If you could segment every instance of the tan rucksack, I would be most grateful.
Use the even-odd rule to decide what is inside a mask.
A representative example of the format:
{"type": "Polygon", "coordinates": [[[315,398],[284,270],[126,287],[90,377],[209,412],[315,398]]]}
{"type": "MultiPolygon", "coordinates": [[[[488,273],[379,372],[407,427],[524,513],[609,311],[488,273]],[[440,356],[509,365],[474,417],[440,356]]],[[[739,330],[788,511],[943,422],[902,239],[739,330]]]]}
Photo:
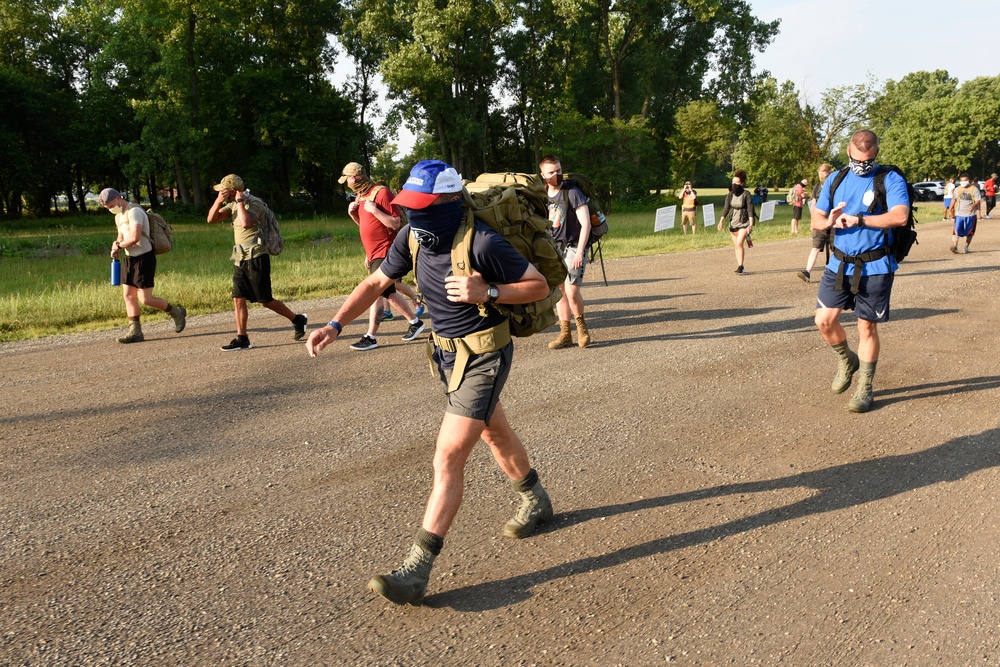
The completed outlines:
{"type": "Polygon", "coordinates": [[[158,255],[166,253],[172,250],[173,246],[173,234],[172,229],[167,221],[158,213],[150,209],[145,211],[149,220],[150,232],[150,238],[153,248],[154,253],[158,255]]]}
{"type": "MultiPolygon", "coordinates": [[[[550,291],[543,299],[528,304],[489,304],[508,318],[512,336],[525,337],[541,331],[559,321],[553,309],[561,297],[560,287],[567,277],[567,270],[564,260],[548,230],[547,201],[527,184],[517,183],[509,186],[495,185],[478,192],[462,191],[465,208],[472,213],[466,216],[454,238],[451,254],[454,276],[471,276],[470,246],[473,235],[472,218],[484,223],[502,236],[546,278],[550,291]]],[[[415,269],[419,246],[411,231],[408,241],[415,269]]],[[[488,304],[481,304],[479,309],[484,310],[488,304]]]]}

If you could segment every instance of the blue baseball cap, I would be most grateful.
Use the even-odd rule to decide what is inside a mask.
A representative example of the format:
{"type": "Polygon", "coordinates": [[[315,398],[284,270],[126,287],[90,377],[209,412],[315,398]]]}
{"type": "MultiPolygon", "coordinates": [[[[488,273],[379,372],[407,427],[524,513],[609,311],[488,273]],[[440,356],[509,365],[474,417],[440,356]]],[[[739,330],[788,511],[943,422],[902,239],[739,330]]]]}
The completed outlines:
{"type": "Polygon", "coordinates": [[[430,205],[440,194],[461,192],[463,188],[462,178],[455,168],[440,160],[423,160],[414,165],[402,189],[393,200],[392,204],[414,209],[423,209],[430,205]]]}

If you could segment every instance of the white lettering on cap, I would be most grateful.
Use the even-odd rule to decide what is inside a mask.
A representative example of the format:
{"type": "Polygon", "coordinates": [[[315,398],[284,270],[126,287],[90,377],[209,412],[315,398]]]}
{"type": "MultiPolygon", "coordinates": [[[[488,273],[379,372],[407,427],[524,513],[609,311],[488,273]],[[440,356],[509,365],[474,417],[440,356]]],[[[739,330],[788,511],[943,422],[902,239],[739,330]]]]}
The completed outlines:
{"type": "Polygon", "coordinates": [[[410,184],[422,186],[424,183],[424,179],[412,176],[407,179],[406,184],[410,184]]]}

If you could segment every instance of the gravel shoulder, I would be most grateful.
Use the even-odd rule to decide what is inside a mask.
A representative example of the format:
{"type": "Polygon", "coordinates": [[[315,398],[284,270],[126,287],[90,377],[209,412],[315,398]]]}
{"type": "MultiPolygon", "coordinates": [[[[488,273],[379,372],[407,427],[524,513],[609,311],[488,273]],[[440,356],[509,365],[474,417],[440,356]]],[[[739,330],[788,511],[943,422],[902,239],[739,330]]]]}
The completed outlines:
{"type": "MultiPolygon", "coordinates": [[[[422,343],[404,343],[405,321],[384,323],[378,350],[361,354],[347,349],[363,328],[355,322],[336,345],[312,361],[285,320],[260,309],[250,311],[252,351],[224,353],[217,348],[232,337],[231,313],[194,317],[180,336],[165,322],[145,327],[147,343],[124,347],[108,332],[0,345],[0,391],[8,400],[0,421],[0,665],[582,665],[737,664],[960,665],[991,662],[1000,652],[996,507],[1000,498],[1000,434],[995,418],[1000,374],[994,302],[1000,280],[1000,232],[984,220],[969,255],[951,255],[946,222],[920,224],[920,241],[896,277],[890,323],[879,327],[882,343],[873,412],[855,416],[829,388],[836,361],[812,325],[816,288],[795,278],[809,251],[808,236],[750,249],[746,276],[735,276],[732,249],[608,261],[606,287],[593,266],[585,293],[594,347],[548,351],[549,332],[519,342],[503,402],[556,505],[556,520],[534,538],[514,542],[500,536],[516,497],[482,445],[474,451],[467,469],[465,502],[437,563],[424,607],[395,608],[365,589],[370,575],[397,567],[421,518],[443,398],[427,369],[422,343]]],[[[335,301],[293,304],[317,325],[330,318],[335,301]]],[[[858,339],[853,319],[845,316],[852,348],[858,339]]]]}

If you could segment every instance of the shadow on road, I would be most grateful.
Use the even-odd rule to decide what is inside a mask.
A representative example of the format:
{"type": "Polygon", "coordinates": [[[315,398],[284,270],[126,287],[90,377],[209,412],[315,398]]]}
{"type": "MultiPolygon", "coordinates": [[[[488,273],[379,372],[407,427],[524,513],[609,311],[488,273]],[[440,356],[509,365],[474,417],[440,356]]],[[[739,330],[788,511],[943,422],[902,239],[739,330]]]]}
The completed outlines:
{"type": "Polygon", "coordinates": [[[877,392],[877,405],[883,406],[899,402],[949,395],[1000,388],[1000,376],[984,376],[986,377],[965,378],[941,382],[886,389],[879,388],[877,392]]]}
{"type": "Polygon", "coordinates": [[[718,540],[789,521],[866,504],[935,484],[958,481],[975,472],[1000,466],[1000,429],[991,429],[975,435],[961,437],[923,451],[851,463],[764,481],[723,485],[711,488],[566,513],[558,516],[549,532],[564,529],[593,520],[631,514],[645,510],[733,495],[758,493],[793,488],[813,489],[815,493],[805,499],[715,526],[667,536],[609,553],[572,560],[542,570],[433,595],[424,601],[430,607],[448,607],[461,612],[477,612],[505,607],[529,599],[532,587],[574,575],[608,569],[639,559],[718,540]]]}
{"type": "Polygon", "coordinates": [[[976,266],[960,267],[962,266],[938,270],[908,271],[899,274],[900,277],[946,274],[981,273],[990,273],[1000,271],[1000,266],[976,266]]]}

